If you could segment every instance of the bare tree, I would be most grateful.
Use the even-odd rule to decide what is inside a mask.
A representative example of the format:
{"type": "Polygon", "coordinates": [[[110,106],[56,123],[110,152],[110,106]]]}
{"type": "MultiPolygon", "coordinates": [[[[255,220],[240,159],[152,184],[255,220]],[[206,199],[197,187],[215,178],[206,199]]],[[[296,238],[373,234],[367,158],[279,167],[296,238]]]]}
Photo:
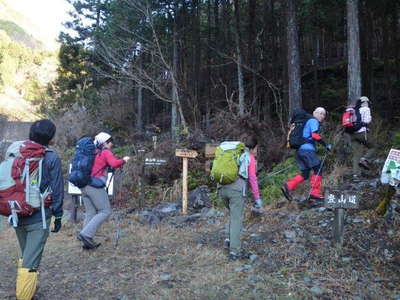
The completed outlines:
{"type": "Polygon", "coordinates": [[[243,116],[245,112],[245,93],[243,75],[243,51],[241,34],[240,27],[240,17],[239,0],[234,0],[235,20],[235,36],[237,55],[236,63],[237,65],[238,80],[239,100],[239,116],[243,116]]]}
{"type": "MultiPolygon", "coordinates": [[[[171,112],[171,129],[176,131],[177,125],[177,113],[184,129],[188,130],[183,112],[179,95],[179,83],[177,77],[177,41],[173,44],[171,56],[171,50],[167,43],[163,43],[161,34],[168,34],[168,29],[164,32],[160,33],[154,21],[154,12],[148,5],[148,1],[130,0],[126,0],[130,10],[135,12],[141,16],[141,27],[147,27],[149,34],[145,35],[142,30],[138,31],[131,27],[120,22],[116,25],[118,30],[124,33],[115,43],[105,42],[100,42],[100,48],[98,53],[104,64],[109,66],[110,70],[97,69],[98,72],[105,77],[113,79],[127,80],[132,80],[138,88],[144,89],[149,91],[159,100],[170,103],[172,107],[171,112]],[[140,60],[142,56],[146,56],[146,67],[144,67],[140,60]]],[[[170,7],[172,17],[176,19],[176,13],[173,13],[174,7],[170,7]]],[[[177,32],[172,32],[175,41],[177,37],[177,32]]],[[[175,25],[172,30],[176,30],[175,25]]]]}
{"type": "Polygon", "coordinates": [[[361,95],[361,74],[360,51],[359,26],[358,9],[358,0],[347,0],[347,33],[348,55],[348,96],[347,103],[350,104],[354,103],[361,95]]]}
{"type": "Polygon", "coordinates": [[[287,37],[288,59],[289,97],[289,115],[294,109],[302,107],[302,96],[300,65],[300,59],[298,41],[298,30],[296,12],[296,0],[287,0],[287,37]]]}

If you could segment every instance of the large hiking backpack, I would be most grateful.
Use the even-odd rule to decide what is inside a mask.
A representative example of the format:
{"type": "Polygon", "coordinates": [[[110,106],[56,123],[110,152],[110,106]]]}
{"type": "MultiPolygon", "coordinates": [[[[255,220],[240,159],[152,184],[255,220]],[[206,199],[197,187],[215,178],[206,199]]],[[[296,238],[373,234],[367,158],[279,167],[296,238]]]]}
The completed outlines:
{"type": "Polygon", "coordinates": [[[342,125],[345,131],[349,133],[353,133],[359,130],[362,126],[361,115],[359,109],[360,108],[347,107],[345,111],[342,115],[342,125]]]}
{"type": "Polygon", "coordinates": [[[50,187],[43,193],[40,192],[40,187],[42,176],[43,161],[46,151],[52,151],[45,148],[41,145],[32,141],[18,141],[11,144],[6,151],[5,160],[0,165],[0,215],[12,216],[14,226],[17,226],[18,216],[26,216],[30,215],[39,208],[42,207],[42,218],[44,215],[44,207],[51,205],[51,200],[50,187]]]}
{"type": "Polygon", "coordinates": [[[297,109],[293,111],[293,113],[290,122],[291,123],[289,131],[287,137],[287,147],[293,149],[299,149],[301,145],[302,145],[308,142],[308,139],[307,139],[303,137],[303,133],[304,127],[308,120],[312,118],[313,118],[313,116],[309,114],[302,109],[297,109]]]}
{"type": "Polygon", "coordinates": [[[70,173],[69,176],[69,181],[77,187],[82,188],[86,186],[90,183],[91,179],[91,173],[93,166],[96,154],[96,147],[94,143],[94,139],[90,137],[83,137],[77,142],[76,149],[74,156],[72,160],[70,173]]]}
{"type": "Polygon", "coordinates": [[[235,182],[238,177],[239,173],[239,159],[245,148],[244,144],[240,142],[223,142],[216,148],[215,157],[212,167],[211,172],[211,179],[223,185],[228,184],[235,182]]]}

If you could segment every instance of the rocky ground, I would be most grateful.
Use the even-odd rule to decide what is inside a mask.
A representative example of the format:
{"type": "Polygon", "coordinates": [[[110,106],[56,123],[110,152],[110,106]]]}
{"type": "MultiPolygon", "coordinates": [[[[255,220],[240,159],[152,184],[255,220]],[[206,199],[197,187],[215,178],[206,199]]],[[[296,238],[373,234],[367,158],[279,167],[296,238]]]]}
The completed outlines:
{"type": "MultiPolygon", "coordinates": [[[[252,253],[248,260],[229,262],[223,247],[228,211],[205,208],[200,209],[188,216],[183,216],[177,212],[178,207],[174,204],[166,204],[139,213],[125,209],[118,210],[95,238],[103,244],[95,251],[83,250],[75,237],[82,224],[67,222],[59,234],[51,234],[41,264],[40,283],[37,299],[256,299],[400,299],[400,278],[399,267],[400,261],[398,224],[394,216],[389,222],[364,205],[359,210],[347,210],[343,247],[335,247],[332,242],[332,226],[334,211],[320,207],[299,210],[295,204],[286,204],[279,208],[267,208],[264,215],[255,214],[248,207],[243,235],[244,248],[252,253]]],[[[12,228],[0,231],[0,299],[14,299],[16,264],[18,254],[16,241],[12,228]]],[[[350,184],[346,188],[359,190],[365,199],[378,188],[376,179],[350,184]]]]}

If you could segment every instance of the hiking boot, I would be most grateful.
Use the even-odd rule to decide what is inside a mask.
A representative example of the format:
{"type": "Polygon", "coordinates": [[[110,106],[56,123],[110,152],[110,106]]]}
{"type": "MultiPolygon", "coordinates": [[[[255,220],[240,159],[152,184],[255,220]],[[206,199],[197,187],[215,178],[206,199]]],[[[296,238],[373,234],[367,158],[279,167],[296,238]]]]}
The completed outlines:
{"type": "Polygon", "coordinates": [[[82,242],[84,250],[85,249],[94,249],[100,246],[102,244],[100,243],[96,243],[92,238],[84,236],[85,235],[79,234],[78,233],[77,239],[82,242]]]}
{"type": "Polygon", "coordinates": [[[232,261],[240,260],[245,259],[249,259],[250,257],[250,253],[246,252],[242,250],[238,252],[235,252],[231,251],[228,256],[229,260],[232,261]]]}
{"type": "Polygon", "coordinates": [[[370,170],[370,164],[368,160],[364,158],[361,158],[359,162],[359,166],[367,170],[370,170]]]}
{"type": "Polygon", "coordinates": [[[286,199],[290,202],[293,201],[293,198],[286,183],[285,184],[281,186],[281,190],[286,199]]]}

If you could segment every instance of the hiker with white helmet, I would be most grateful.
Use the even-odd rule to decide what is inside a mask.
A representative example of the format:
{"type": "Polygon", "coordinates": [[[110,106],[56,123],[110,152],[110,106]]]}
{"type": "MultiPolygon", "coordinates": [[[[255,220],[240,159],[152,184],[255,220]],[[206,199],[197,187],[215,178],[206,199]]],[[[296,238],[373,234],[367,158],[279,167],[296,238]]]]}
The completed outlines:
{"type": "Polygon", "coordinates": [[[353,177],[358,178],[361,174],[361,167],[368,170],[370,169],[370,164],[369,160],[375,152],[374,145],[371,135],[369,134],[369,130],[368,126],[372,120],[371,113],[369,105],[369,99],[365,96],[361,96],[357,101],[355,105],[355,111],[359,111],[359,117],[361,122],[360,127],[357,131],[350,133],[352,150],[353,152],[352,162],[353,170],[353,177]]]}
{"type": "Polygon", "coordinates": [[[93,239],[99,227],[108,219],[112,212],[110,203],[107,192],[105,188],[108,174],[108,167],[115,169],[124,165],[131,157],[126,156],[121,159],[116,158],[111,151],[113,140],[110,134],[101,131],[95,138],[94,143],[97,149],[97,151],[91,173],[91,179],[88,185],[81,188],[82,192],[82,197],[85,209],[85,216],[84,225],[82,231],[79,233],[78,238],[82,243],[84,248],[89,249],[93,249],[98,247],[101,243],[96,243],[93,239]]]}

